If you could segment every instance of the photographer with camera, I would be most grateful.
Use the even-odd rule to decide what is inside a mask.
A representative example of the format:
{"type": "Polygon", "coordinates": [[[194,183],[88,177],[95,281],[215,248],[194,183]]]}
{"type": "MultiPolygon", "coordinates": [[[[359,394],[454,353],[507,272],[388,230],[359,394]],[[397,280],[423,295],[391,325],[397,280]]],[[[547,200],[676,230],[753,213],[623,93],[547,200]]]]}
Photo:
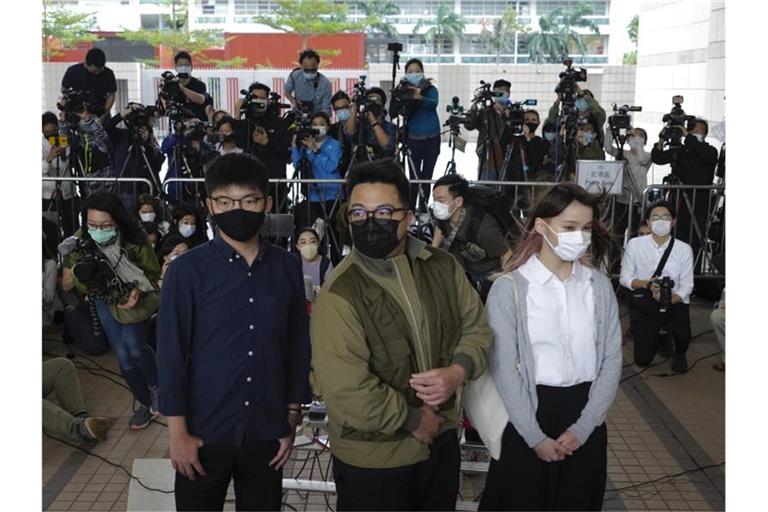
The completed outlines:
{"type": "Polygon", "coordinates": [[[632,238],[626,246],[621,266],[620,284],[632,291],[632,301],[629,309],[631,329],[633,334],[635,365],[648,366],[657,352],[667,356],[669,349],[665,338],[660,341],[659,331],[668,323],[675,342],[672,371],[682,373],[686,372],[688,367],[686,354],[691,338],[691,327],[689,305],[689,298],[693,288],[693,252],[688,244],[671,236],[675,221],[675,211],[672,204],[659,200],[648,209],[646,222],[653,234],[632,238]]]}
{"type": "Polygon", "coordinates": [[[62,93],[66,90],[74,90],[86,93],[87,100],[90,104],[90,112],[98,117],[103,125],[109,118],[111,109],[114,103],[117,86],[114,73],[106,64],[106,54],[99,48],[92,48],[87,53],[84,63],[75,64],[67,68],[61,83],[62,93]]]}
{"type": "MultiPolygon", "coordinates": [[[[590,90],[581,88],[578,83],[574,82],[575,94],[574,106],[577,110],[579,119],[581,120],[592,117],[593,123],[596,127],[596,131],[602,135],[601,128],[605,123],[607,118],[606,112],[595,99],[593,94],[590,90]]],[[[564,92],[556,92],[557,99],[550,108],[547,121],[555,122],[559,114],[561,104],[564,98],[564,92]]]]}
{"type": "Polygon", "coordinates": [[[214,103],[211,96],[207,94],[207,89],[205,83],[191,76],[192,68],[192,57],[187,51],[180,51],[175,55],[174,60],[176,74],[175,78],[170,72],[163,73],[163,77],[161,98],[166,111],[171,107],[171,103],[176,102],[182,108],[187,109],[193,113],[194,117],[202,121],[208,121],[206,109],[214,103]]]}
{"type": "Polygon", "coordinates": [[[616,199],[615,232],[622,236],[628,225],[629,215],[632,215],[632,225],[637,226],[635,219],[639,220],[639,211],[642,200],[641,196],[647,185],[647,175],[652,162],[650,153],[645,151],[645,145],[647,141],[647,132],[641,128],[631,128],[626,131],[626,142],[629,147],[629,151],[625,151],[621,148],[616,147],[610,124],[605,130],[604,141],[604,151],[615,158],[620,156],[627,162],[629,177],[625,168],[622,193],[616,199]],[[633,204],[630,204],[630,195],[628,190],[632,190],[633,204]]]}
{"type": "Polygon", "coordinates": [[[153,350],[147,345],[147,330],[150,317],[158,310],[159,297],[156,285],[160,272],[158,260],[143,231],[120,202],[116,195],[104,192],[96,192],[85,198],[82,211],[82,229],[75,234],[75,248],[65,256],[62,287],[66,292],[76,287],[92,305],[99,322],[118,360],[121,372],[134,396],[141,404],[129,421],[129,428],[136,430],[145,428],[157,414],[158,379],[153,350]]]}
{"type": "Polygon", "coordinates": [[[313,115],[319,112],[325,112],[329,117],[331,113],[331,103],[332,89],[331,84],[327,77],[318,71],[320,56],[314,49],[306,49],[301,52],[298,60],[300,67],[296,68],[290,73],[285,82],[284,89],[285,95],[291,104],[294,110],[298,111],[300,102],[312,103],[312,108],[308,114],[313,115]]]}
{"type": "Polygon", "coordinates": [[[600,130],[593,117],[589,116],[584,118],[579,126],[576,139],[578,144],[576,155],[577,160],[605,160],[605,153],[602,146],[600,130]]]}
{"type": "Polygon", "coordinates": [[[488,105],[482,91],[477,94],[469,109],[469,115],[465,126],[467,130],[478,130],[477,147],[476,151],[479,161],[478,174],[479,180],[498,180],[501,174],[503,163],[505,159],[506,147],[509,142],[510,136],[506,121],[504,103],[509,99],[511,83],[503,79],[494,82],[492,92],[493,104],[488,105]]]}
{"type": "MultiPolygon", "coordinates": [[[[376,87],[371,87],[366,90],[365,100],[361,101],[357,98],[351,107],[351,117],[344,127],[345,133],[352,145],[357,145],[357,153],[354,158],[356,162],[393,158],[395,154],[397,133],[396,125],[386,119],[386,108],[387,96],[383,89],[376,87]],[[363,146],[359,145],[361,135],[358,130],[360,105],[364,105],[364,111],[360,128],[363,132],[362,137],[363,146]]],[[[347,171],[346,167],[343,172],[347,171]]]]}
{"type": "Polygon", "coordinates": [[[215,124],[215,131],[218,135],[218,144],[217,148],[220,155],[224,155],[232,153],[242,153],[243,149],[239,147],[236,142],[238,137],[236,128],[238,124],[236,120],[228,116],[224,116],[215,124]]]}
{"type": "MultiPolygon", "coordinates": [[[[117,177],[122,178],[145,178],[150,180],[159,191],[161,181],[159,175],[163,163],[165,158],[153,133],[154,117],[157,110],[153,107],[146,107],[139,103],[130,102],[125,109],[107,121],[105,128],[114,149],[113,155],[114,167],[117,177]]],[[[130,183],[119,187],[118,194],[126,209],[131,210],[135,204],[138,195],[149,192],[147,185],[140,183],[130,183]]]]}
{"type": "MultiPolygon", "coordinates": [[[[163,139],[160,150],[168,157],[168,170],[166,178],[198,178],[204,176],[204,168],[210,161],[218,155],[216,149],[203,140],[206,135],[205,124],[193,116],[190,112],[186,112],[184,117],[177,124],[175,130],[163,139]]],[[[203,198],[205,193],[202,184],[172,182],[168,186],[168,195],[175,200],[188,202],[203,198]]]]}
{"type": "MultiPolygon", "coordinates": [[[[67,138],[59,134],[59,120],[53,112],[45,112],[42,116],[42,177],[48,177],[69,176],[68,169],[69,148],[67,138]]],[[[79,200],[75,193],[74,183],[68,182],[58,182],[42,181],[42,211],[59,211],[60,224],[65,236],[71,235],[79,226],[77,222],[77,214],[79,200]]]]}

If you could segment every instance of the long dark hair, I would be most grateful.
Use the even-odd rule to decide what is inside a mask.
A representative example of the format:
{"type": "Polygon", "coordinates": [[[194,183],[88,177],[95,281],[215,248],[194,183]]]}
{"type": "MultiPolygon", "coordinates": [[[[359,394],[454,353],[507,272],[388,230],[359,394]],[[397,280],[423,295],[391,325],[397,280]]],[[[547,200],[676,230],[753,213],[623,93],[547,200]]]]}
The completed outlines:
{"type": "Polygon", "coordinates": [[[105,191],[98,191],[87,196],[82,206],[81,212],[82,238],[90,240],[91,238],[88,232],[87,223],[87,212],[91,209],[106,212],[112,217],[119,231],[123,241],[139,245],[147,243],[147,239],[146,235],[137,222],[126,209],[116,195],[105,191]]]}
{"type": "Polygon", "coordinates": [[[612,239],[610,234],[600,220],[601,214],[601,206],[606,195],[594,195],[574,183],[562,183],[552,187],[538,200],[527,222],[526,228],[512,256],[504,263],[503,270],[509,272],[523,265],[533,255],[541,251],[543,241],[541,235],[534,230],[536,218],[548,219],[560,215],[571,203],[575,201],[592,209],[593,214],[592,223],[592,236],[590,250],[582,259],[582,263],[599,268],[608,268],[614,262],[619,249],[612,239]]]}

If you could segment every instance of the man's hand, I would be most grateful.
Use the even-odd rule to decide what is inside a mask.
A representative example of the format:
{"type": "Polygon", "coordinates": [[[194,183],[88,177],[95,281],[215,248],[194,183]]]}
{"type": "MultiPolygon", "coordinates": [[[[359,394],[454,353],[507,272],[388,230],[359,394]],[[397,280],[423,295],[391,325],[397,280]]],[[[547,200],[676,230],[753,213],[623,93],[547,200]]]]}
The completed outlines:
{"type": "Polygon", "coordinates": [[[198,451],[204,444],[201,438],[185,433],[179,433],[175,434],[171,431],[169,446],[172,465],[175,470],[191,480],[195,480],[196,473],[202,476],[206,476],[206,472],[201,463],[198,456],[198,451]]]}
{"type": "Polygon", "coordinates": [[[127,302],[124,304],[118,304],[118,308],[126,310],[131,309],[136,306],[139,300],[140,294],[138,288],[134,288],[129,294],[127,302]]]}
{"type": "Polygon", "coordinates": [[[279,439],[279,448],[277,453],[274,458],[270,461],[269,466],[274,466],[275,472],[283,468],[289,457],[292,450],[295,436],[295,430],[293,427],[289,436],[279,439]]]}
{"type": "Polygon", "coordinates": [[[255,128],[252,137],[252,141],[256,144],[260,144],[258,145],[264,146],[269,143],[269,139],[266,130],[261,126],[255,128]]]}
{"type": "Polygon", "coordinates": [[[436,414],[434,408],[424,405],[420,408],[421,414],[421,420],[418,429],[411,434],[420,441],[426,444],[431,444],[434,439],[437,435],[444,420],[445,419],[436,414]]]}
{"type": "Polygon", "coordinates": [[[580,448],[581,444],[574,434],[567,430],[557,438],[557,442],[565,448],[573,452],[580,448]]]}
{"type": "Polygon", "coordinates": [[[449,367],[430,370],[419,374],[413,374],[409,382],[410,386],[417,392],[416,396],[422,400],[429,406],[438,406],[447,401],[455,392],[461,383],[465,380],[466,376],[464,368],[458,364],[454,364],[449,367]]]}
{"type": "Polygon", "coordinates": [[[533,448],[539,458],[544,461],[549,462],[563,461],[567,455],[572,455],[572,451],[551,438],[547,437],[533,448]]]}
{"type": "Polygon", "coordinates": [[[66,153],[66,148],[59,146],[52,146],[46,158],[46,162],[50,163],[58,157],[66,153]]]}
{"type": "Polygon", "coordinates": [[[649,288],[652,294],[653,299],[657,301],[658,303],[660,300],[660,289],[661,289],[660,285],[656,282],[652,282],[649,288]]]}

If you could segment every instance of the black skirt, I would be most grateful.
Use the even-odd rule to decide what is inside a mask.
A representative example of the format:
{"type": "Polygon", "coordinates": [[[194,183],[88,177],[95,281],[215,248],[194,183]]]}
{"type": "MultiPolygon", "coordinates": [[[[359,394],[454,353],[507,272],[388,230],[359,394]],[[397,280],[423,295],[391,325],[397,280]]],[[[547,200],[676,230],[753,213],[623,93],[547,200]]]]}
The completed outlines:
{"type": "MultiPolygon", "coordinates": [[[[510,422],[503,433],[501,457],[499,461],[491,461],[485,489],[478,510],[601,510],[607,477],[607,430],[604,423],[594,430],[585,444],[561,462],[545,462],[531,449],[510,422]]],[[[538,406],[536,415],[539,425],[546,435],[555,440],[570,426],[577,421],[587,401],[591,382],[568,387],[537,386],[538,406]]]]}

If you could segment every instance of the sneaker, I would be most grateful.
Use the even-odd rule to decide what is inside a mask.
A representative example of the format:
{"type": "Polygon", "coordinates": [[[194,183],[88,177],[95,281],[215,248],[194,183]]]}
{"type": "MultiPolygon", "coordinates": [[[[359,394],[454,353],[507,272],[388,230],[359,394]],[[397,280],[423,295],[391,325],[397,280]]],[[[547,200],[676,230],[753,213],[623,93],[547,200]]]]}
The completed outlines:
{"type": "Polygon", "coordinates": [[[678,373],[683,373],[687,372],[688,368],[687,358],[685,353],[675,353],[673,357],[673,361],[671,367],[672,371],[678,373]]]}
{"type": "Polygon", "coordinates": [[[146,428],[154,417],[154,416],[148,407],[141,405],[134,413],[132,417],[129,420],[129,428],[132,430],[140,430],[146,428]]]}
{"type": "Polygon", "coordinates": [[[82,435],[86,440],[102,442],[106,440],[108,432],[110,428],[110,422],[108,418],[102,417],[86,417],[82,423],[82,435]]]}

